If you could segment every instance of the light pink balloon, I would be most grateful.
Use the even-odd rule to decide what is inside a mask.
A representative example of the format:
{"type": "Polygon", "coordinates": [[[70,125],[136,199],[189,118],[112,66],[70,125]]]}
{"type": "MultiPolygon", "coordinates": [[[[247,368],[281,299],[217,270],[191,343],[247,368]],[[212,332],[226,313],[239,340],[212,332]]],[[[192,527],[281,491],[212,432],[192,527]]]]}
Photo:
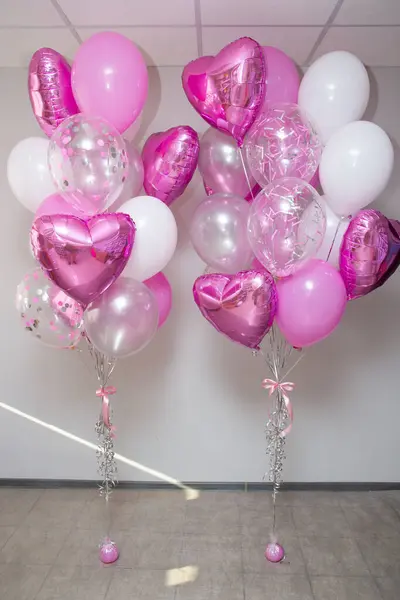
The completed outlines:
{"type": "Polygon", "coordinates": [[[339,272],[327,262],[314,259],[308,262],[303,268],[293,275],[277,282],[278,297],[278,308],[276,318],[278,325],[289,343],[298,348],[309,346],[327,337],[338,325],[343,315],[347,300],[346,288],[339,272]]]}
{"type": "Polygon", "coordinates": [[[159,314],[158,329],[162,326],[168,317],[172,306],[172,290],[169,282],[163,273],[160,272],[144,282],[147,287],[152,291],[158,303],[159,314]]]}
{"type": "MultiPolygon", "coordinates": [[[[35,214],[35,219],[47,215],[53,215],[57,214],[68,215],[72,215],[81,218],[85,218],[86,213],[81,211],[75,206],[71,204],[67,201],[67,194],[61,195],[56,193],[44,199],[42,203],[39,206],[35,214]]],[[[88,200],[88,214],[91,211],[92,205],[88,200]]],[[[85,205],[85,200],[82,196],[82,201],[80,205],[83,209],[85,205]]]]}
{"type": "Polygon", "coordinates": [[[93,116],[100,116],[106,120],[122,133],[132,124],[139,115],[144,105],[148,90],[148,78],[147,69],[143,56],[133,42],[124,36],[114,32],[101,32],[92,36],[81,45],[77,53],[72,69],[72,85],[75,98],[81,111],[93,116]]]}
{"type": "Polygon", "coordinates": [[[277,103],[298,103],[298,92],[300,84],[300,79],[298,71],[294,62],[283,52],[277,48],[270,46],[264,46],[263,50],[265,58],[267,75],[266,82],[266,90],[262,112],[271,105],[277,103]]]}

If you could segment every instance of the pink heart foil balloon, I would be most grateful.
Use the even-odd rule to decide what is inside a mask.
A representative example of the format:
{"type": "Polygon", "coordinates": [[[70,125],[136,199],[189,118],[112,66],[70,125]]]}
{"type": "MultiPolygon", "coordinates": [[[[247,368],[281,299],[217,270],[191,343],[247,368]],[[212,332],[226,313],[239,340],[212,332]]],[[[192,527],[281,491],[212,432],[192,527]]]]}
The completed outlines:
{"type": "Polygon", "coordinates": [[[243,37],[227,45],[215,56],[205,56],[191,62],[184,68],[182,76],[182,84],[189,101],[198,113],[211,125],[235,138],[239,146],[242,146],[244,137],[252,125],[264,101],[266,74],[266,65],[262,47],[254,40],[248,37],[243,37]]]}
{"type": "Polygon", "coordinates": [[[190,126],[178,126],[163,132],[156,133],[150,136],[143,147],[142,156],[144,171],[144,188],[147,194],[156,197],[169,205],[182,194],[191,180],[197,166],[199,151],[199,140],[198,135],[190,126]]]}
{"type": "Polygon", "coordinates": [[[34,255],[49,278],[70,296],[85,306],[94,300],[108,288],[118,277],[124,269],[131,253],[135,234],[135,225],[129,216],[121,213],[95,215],[86,221],[71,215],[47,215],[35,220],[31,230],[31,242],[34,255]]]}
{"type": "Polygon", "coordinates": [[[365,295],[384,284],[387,280],[396,270],[400,263],[400,222],[388,219],[379,211],[367,209],[359,212],[351,221],[343,237],[340,254],[340,272],[345,284],[349,300],[355,299],[365,295]]]}
{"type": "Polygon", "coordinates": [[[29,96],[34,114],[42,130],[50,137],[64,119],[80,112],[74,98],[71,86],[71,70],[69,65],[62,55],[50,48],[41,48],[34,53],[30,62],[28,80],[29,96]]]}
{"type": "Polygon", "coordinates": [[[193,288],[194,299],[202,314],[217,330],[236,342],[256,350],[272,324],[276,313],[278,300],[276,288],[273,278],[267,271],[250,270],[231,275],[213,273],[200,276],[195,282],[193,288]]]}

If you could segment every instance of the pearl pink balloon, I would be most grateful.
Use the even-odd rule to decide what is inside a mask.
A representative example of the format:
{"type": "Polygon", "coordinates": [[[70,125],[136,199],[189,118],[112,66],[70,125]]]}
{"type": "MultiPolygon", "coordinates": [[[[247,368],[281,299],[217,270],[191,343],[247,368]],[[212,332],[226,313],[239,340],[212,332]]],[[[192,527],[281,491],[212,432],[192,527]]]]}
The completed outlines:
{"type": "Polygon", "coordinates": [[[263,50],[267,67],[266,90],[262,112],[267,108],[273,104],[281,102],[290,103],[297,103],[300,83],[299,73],[295,64],[285,53],[277,48],[270,46],[264,46],[263,50]]]}
{"type": "Polygon", "coordinates": [[[158,329],[162,326],[167,319],[171,310],[172,304],[172,290],[169,282],[165,275],[160,272],[144,282],[147,287],[152,291],[157,301],[159,313],[158,329]]]}
{"type": "Polygon", "coordinates": [[[293,275],[277,282],[278,300],[278,308],[276,318],[278,325],[289,343],[298,348],[309,346],[327,337],[338,325],[344,313],[347,300],[346,288],[339,272],[329,264],[324,261],[312,259],[303,268],[293,275]]]}
{"type": "Polygon", "coordinates": [[[90,115],[100,116],[106,120],[122,133],[132,124],[139,115],[147,98],[148,86],[148,79],[147,68],[142,54],[132,41],[119,33],[107,31],[98,33],[92,36],[81,45],[76,55],[72,68],[72,85],[75,98],[81,111],[90,115]]]}
{"type": "MultiPolygon", "coordinates": [[[[47,215],[53,215],[58,214],[67,215],[71,215],[82,218],[85,218],[86,211],[84,211],[85,204],[85,200],[82,196],[82,200],[80,204],[83,210],[79,210],[76,206],[67,201],[68,194],[64,193],[63,195],[56,193],[45,198],[38,208],[35,214],[35,219],[47,215]]],[[[88,204],[88,214],[93,206],[89,201],[88,204]]]]}

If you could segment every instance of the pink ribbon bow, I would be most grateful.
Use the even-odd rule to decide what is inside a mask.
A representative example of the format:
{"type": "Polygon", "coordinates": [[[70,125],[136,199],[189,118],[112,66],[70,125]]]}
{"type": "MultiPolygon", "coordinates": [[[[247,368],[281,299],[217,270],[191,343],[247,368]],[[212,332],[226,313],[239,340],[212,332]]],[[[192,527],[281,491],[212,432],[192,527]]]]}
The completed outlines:
{"type": "Polygon", "coordinates": [[[269,396],[276,392],[280,392],[285,403],[289,418],[289,424],[280,434],[281,437],[284,437],[290,433],[293,423],[293,409],[292,404],[286,392],[290,392],[294,390],[295,386],[294,382],[279,382],[275,380],[266,378],[262,383],[263,388],[269,391],[269,396]]]}
{"type": "Polygon", "coordinates": [[[116,388],[112,386],[108,386],[106,387],[102,387],[96,391],[96,396],[102,398],[102,418],[105,426],[111,431],[111,435],[114,436],[115,434],[115,427],[111,425],[110,420],[110,401],[108,396],[112,395],[116,393],[116,388]]]}

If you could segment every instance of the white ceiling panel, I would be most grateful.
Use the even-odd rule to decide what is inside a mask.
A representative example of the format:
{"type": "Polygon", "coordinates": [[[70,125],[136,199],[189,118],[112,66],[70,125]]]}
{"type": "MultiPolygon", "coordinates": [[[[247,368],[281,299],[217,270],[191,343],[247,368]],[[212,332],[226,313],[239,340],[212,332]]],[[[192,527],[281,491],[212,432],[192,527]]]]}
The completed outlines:
{"type": "MultiPolygon", "coordinates": [[[[136,27],[132,28],[111,28],[112,31],[116,31],[124,35],[134,41],[142,52],[149,66],[161,66],[184,65],[198,56],[197,51],[197,44],[196,31],[194,27],[182,27],[178,28],[168,27],[136,27]]],[[[78,28],[77,30],[83,41],[102,29],[82,28],[78,28]]]]}
{"type": "Polygon", "coordinates": [[[201,0],[202,25],[324,25],[336,5],[337,0],[201,0]]]}
{"type": "Polygon", "coordinates": [[[317,39],[321,29],[317,27],[297,27],[293,28],[277,27],[270,28],[266,27],[256,27],[252,28],[246,27],[203,27],[203,50],[204,54],[216,54],[223,46],[236,39],[243,36],[253,37],[262,45],[268,45],[278,47],[294,59],[295,62],[300,65],[304,63],[317,39]]]}
{"type": "Polygon", "coordinates": [[[73,58],[78,47],[78,43],[67,28],[35,28],[25,29],[10,28],[1,30],[0,37],[0,67],[26,67],[29,63],[32,54],[38,49],[42,47],[52,47],[70,60],[73,58]]]}
{"type": "Polygon", "coordinates": [[[326,36],[317,50],[315,58],[327,52],[339,49],[350,51],[357,55],[366,65],[373,66],[400,66],[400,27],[331,27],[326,36]]]}
{"type": "Polygon", "coordinates": [[[345,0],[335,20],[335,24],[342,25],[400,25],[400,0],[345,0]]]}
{"type": "Polygon", "coordinates": [[[74,26],[106,26],[121,25],[126,26],[149,25],[195,25],[194,0],[65,0],[58,0],[61,7],[74,26]]]}
{"type": "Polygon", "coordinates": [[[0,0],[0,27],[8,27],[31,26],[36,27],[59,26],[64,24],[57,11],[49,0],[0,0]]]}

